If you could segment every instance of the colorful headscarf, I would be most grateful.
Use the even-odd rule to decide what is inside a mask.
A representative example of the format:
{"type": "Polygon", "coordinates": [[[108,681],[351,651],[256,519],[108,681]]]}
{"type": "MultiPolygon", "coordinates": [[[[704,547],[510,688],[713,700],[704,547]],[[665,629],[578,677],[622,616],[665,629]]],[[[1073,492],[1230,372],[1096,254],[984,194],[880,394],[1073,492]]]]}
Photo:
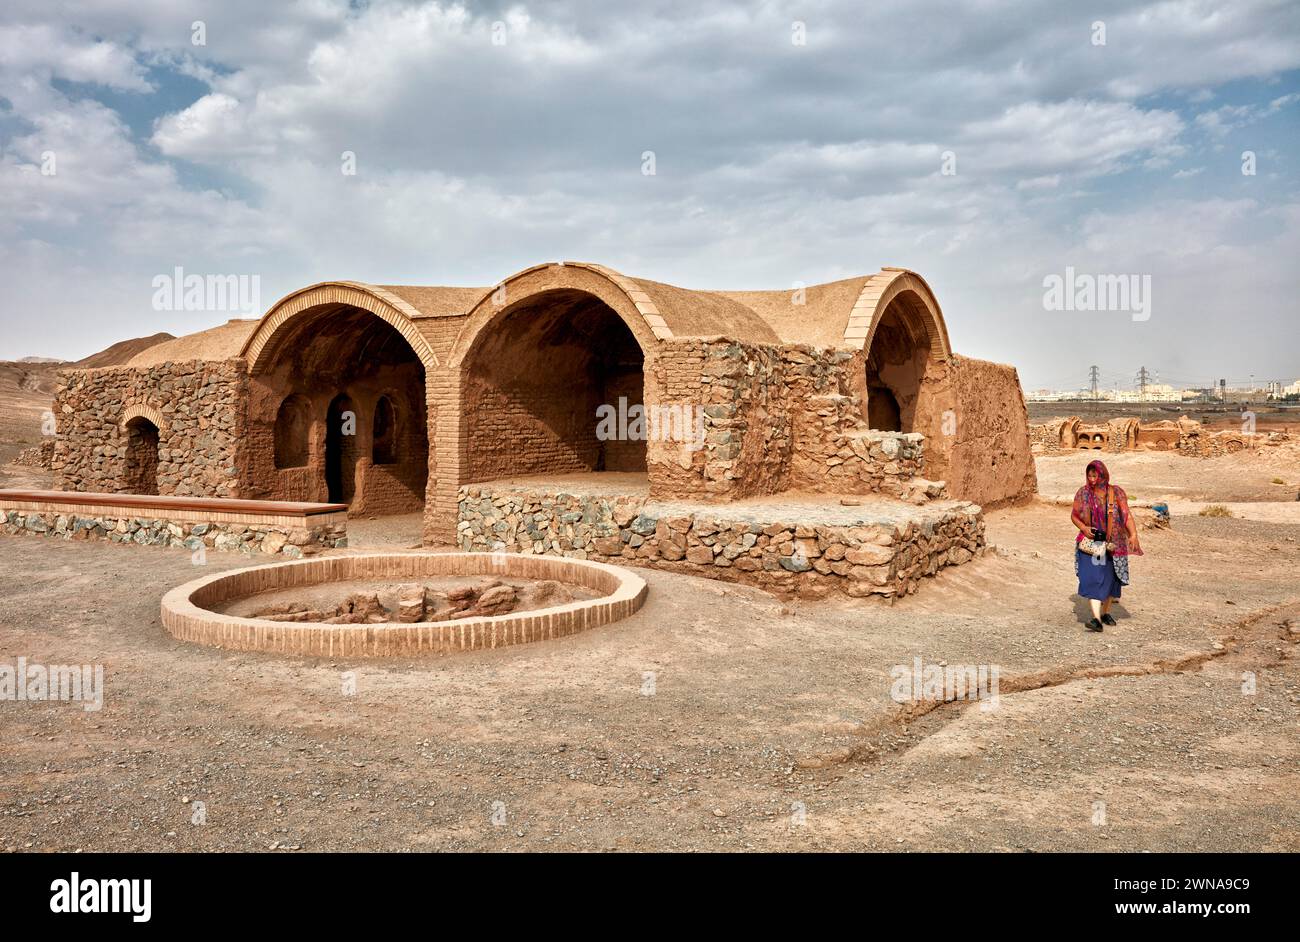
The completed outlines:
{"type": "MultiPolygon", "coordinates": [[[[1129,556],[1125,511],[1127,504],[1126,494],[1120,487],[1110,485],[1108,469],[1101,460],[1093,460],[1086,466],[1084,486],[1077,491],[1073,503],[1073,514],[1079,517],[1091,528],[1105,528],[1106,542],[1114,544],[1113,556],[1129,556]],[[1096,490],[1087,483],[1087,472],[1094,469],[1098,472],[1098,486],[1096,490]]],[[[1077,535],[1076,544],[1089,537],[1081,532],[1077,535]]]]}

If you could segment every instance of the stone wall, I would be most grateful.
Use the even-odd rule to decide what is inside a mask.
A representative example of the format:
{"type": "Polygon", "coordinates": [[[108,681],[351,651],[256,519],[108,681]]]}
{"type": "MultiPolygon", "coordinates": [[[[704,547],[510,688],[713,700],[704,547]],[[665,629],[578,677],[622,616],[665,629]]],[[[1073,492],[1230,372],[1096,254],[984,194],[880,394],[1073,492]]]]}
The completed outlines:
{"type": "Polygon", "coordinates": [[[737,343],[719,339],[666,340],[646,366],[646,399],[649,406],[689,416],[690,436],[649,442],[647,459],[652,496],[727,499],[778,492],[786,485],[792,444],[791,425],[780,349],[773,346],[737,343]],[[703,441],[693,440],[694,433],[703,428],[703,441]],[[702,410],[702,425],[696,420],[702,410]]]}
{"type": "Polygon", "coordinates": [[[139,406],[161,415],[156,476],[159,495],[238,497],[243,420],[248,377],[242,360],[213,362],[168,363],[148,368],[123,367],[61,371],[54,407],[58,429],[52,464],[55,489],[78,491],[122,492],[126,490],[128,434],[123,421],[128,409],[139,406]]]}
{"type": "Polygon", "coordinates": [[[462,550],[548,554],[654,568],[750,584],[777,593],[816,598],[835,592],[857,597],[874,596],[889,598],[915,592],[920,580],[946,566],[963,563],[984,550],[984,524],[981,507],[963,502],[874,509],[872,517],[824,524],[808,523],[816,516],[793,506],[749,513],[747,508],[708,508],[629,497],[611,498],[546,491],[526,492],[469,486],[460,488],[458,542],[462,550]]]}
{"type": "Polygon", "coordinates": [[[943,496],[942,484],[924,480],[924,438],[920,433],[872,430],[864,419],[865,362],[861,352],[795,346],[782,348],[794,433],[789,489],[819,493],[859,494],[880,493],[908,499],[943,496]]]}
{"type": "Polygon", "coordinates": [[[201,548],[224,552],[296,558],[347,545],[345,523],[290,527],[271,524],[239,524],[223,522],[195,522],[118,514],[94,515],[31,510],[3,510],[4,533],[11,535],[35,535],[82,541],[102,540],[113,543],[184,548],[191,553],[201,548]]]}
{"type": "Polygon", "coordinates": [[[851,494],[881,493],[907,497],[925,493],[940,494],[928,481],[915,488],[909,483],[923,474],[923,438],[920,434],[871,431],[863,418],[865,367],[861,352],[794,346],[779,347],[708,339],[667,342],[649,369],[648,398],[652,405],[681,410],[703,409],[703,447],[692,450],[675,441],[649,443],[651,498],[739,499],[791,490],[851,494]]]}
{"type": "Polygon", "coordinates": [[[1034,424],[1029,427],[1031,448],[1034,453],[1057,454],[1067,448],[1073,448],[1081,420],[1075,416],[1071,418],[1056,418],[1044,423],[1034,424]]]}

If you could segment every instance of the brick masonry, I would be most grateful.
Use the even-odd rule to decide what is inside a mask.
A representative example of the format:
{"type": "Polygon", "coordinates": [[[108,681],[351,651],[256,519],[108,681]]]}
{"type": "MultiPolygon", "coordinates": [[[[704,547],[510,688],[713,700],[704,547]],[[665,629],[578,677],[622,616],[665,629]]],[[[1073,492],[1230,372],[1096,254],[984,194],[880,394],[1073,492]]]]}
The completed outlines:
{"type": "Polygon", "coordinates": [[[161,611],[164,627],[178,639],[227,649],[328,657],[409,656],[501,647],[562,637],[618,621],[640,610],[648,591],[644,579],[624,569],[592,562],[544,557],[523,557],[506,554],[402,553],[341,555],[215,574],[173,589],[163,597],[161,611]],[[282,587],[357,580],[414,580],[447,575],[484,575],[557,581],[580,585],[601,593],[598,598],[543,609],[491,617],[467,618],[452,622],[345,625],[280,622],[220,614],[210,609],[223,602],[282,587]]]}

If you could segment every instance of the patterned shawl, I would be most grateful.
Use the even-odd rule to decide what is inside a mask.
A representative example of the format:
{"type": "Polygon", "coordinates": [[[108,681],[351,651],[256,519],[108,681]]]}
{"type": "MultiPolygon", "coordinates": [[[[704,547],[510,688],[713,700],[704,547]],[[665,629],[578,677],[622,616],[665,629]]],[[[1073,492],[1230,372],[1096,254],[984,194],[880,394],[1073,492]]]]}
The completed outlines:
{"type": "MultiPolygon", "coordinates": [[[[1109,484],[1109,473],[1103,462],[1094,459],[1085,470],[1085,484],[1075,494],[1072,511],[1090,527],[1105,528],[1106,542],[1115,544],[1111,556],[1120,557],[1129,556],[1126,521],[1123,508],[1126,504],[1126,495],[1123,489],[1109,484]],[[1097,469],[1099,478],[1096,490],[1087,484],[1087,470],[1097,469]]],[[[1076,538],[1076,544],[1088,538],[1082,531],[1076,538]]]]}

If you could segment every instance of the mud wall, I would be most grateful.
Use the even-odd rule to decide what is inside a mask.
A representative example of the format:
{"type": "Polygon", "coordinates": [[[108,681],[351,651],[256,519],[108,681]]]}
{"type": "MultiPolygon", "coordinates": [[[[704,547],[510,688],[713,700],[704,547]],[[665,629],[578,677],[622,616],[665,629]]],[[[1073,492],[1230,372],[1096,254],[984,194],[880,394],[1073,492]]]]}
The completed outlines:
{"type": "Polygon", "coordinates": [[[1028,413],[1015,367],[954,355],[931,364],[922,382],[921,397],[924,408],[917,411],[916,428],[926,436],[926,477],[946,482],[948,495],[990,507],[1026,499],[1037,491],[1036,474],[1030,448],[1028,413]]]}

